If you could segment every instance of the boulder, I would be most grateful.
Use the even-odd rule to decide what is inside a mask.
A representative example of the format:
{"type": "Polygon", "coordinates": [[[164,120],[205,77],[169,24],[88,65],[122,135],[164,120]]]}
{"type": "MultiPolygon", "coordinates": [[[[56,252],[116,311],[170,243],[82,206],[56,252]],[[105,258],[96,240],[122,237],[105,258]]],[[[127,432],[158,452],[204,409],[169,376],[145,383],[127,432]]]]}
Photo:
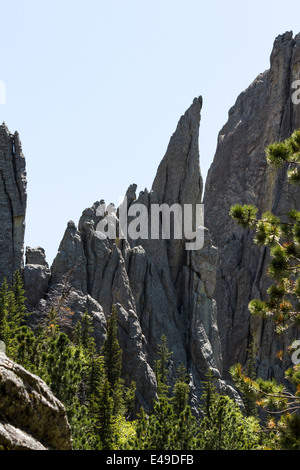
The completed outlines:
{"type": "Polygon", "coordinates": [[[54,396],[49,388],[42,380],[11,360],[2,352],[0,352],[0,448],[10,450],[71,450],[71,438],[70,427],[67,418],[65,409],[61,402],[54,396]]]}

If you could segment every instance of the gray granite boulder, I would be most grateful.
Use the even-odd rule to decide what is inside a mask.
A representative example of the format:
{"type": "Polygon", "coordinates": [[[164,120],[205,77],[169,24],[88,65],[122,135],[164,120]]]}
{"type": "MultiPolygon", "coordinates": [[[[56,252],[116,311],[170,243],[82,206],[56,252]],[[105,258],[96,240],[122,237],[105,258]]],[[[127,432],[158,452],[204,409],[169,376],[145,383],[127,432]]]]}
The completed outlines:
{"type": "Polygon", "coordinates": [[[65,409],[61,402],[57,400],[46,384],[38,377],[30,373],[22,367],[6,357],[4,353],[0,352],[0,449],[17,450],[70,450],[72,446],[70,428],[67,418],[65,409]]]}

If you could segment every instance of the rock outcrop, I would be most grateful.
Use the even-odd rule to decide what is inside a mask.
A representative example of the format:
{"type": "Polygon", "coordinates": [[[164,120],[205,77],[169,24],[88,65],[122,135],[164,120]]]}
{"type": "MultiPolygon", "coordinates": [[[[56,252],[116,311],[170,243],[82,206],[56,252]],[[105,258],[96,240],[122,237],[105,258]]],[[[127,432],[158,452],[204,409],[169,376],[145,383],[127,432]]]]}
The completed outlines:
{"type": "Polygon", "coordinates": [[[51,272],[47,263],[44,249],[40,247],[32,248],[26,246],[24,273],[24,287],[26,292],[27,308],[30,310],[45,296],[48,291],[50,278],[51,278],[51,272]]]}
{"type": "Polygon", "coordinates": [[[23,251],[25,224],[26,202],[27,197],[26,192],[27,183],[26,178],[25,159],[22,150],[20,139],[18,133],[11,134],[4,122],[0,127],[0,255],[1,259],[0,266],[0,284],[5,277],[9,283],[15,271],[23,269],[23,251]]]}
{"type": "Polygon", "coordinates": [[[300,106],[293,103],[292,96],[294,92],[293,83],[300,78],[300,35],[294,37],[290,32],[276,37],[270,60],[270,69],[259,75],[247,89],[237,98],[236,102],[229,112],[228,120],[219,133],[216,153],[207,177],[204,201],[206,224],[210,231],[213,243],[218,247],[219,255],[216,286],[214,297],[217,302],[218,322],[221,339],[225,375],[231,365],[237,362],[245,363],[247,359],[247,349],[253,337],[258,348],[257,362],[257,372],[264,377],[274,377],[282,381],[283,375],[281,362],[277,357],[277,351],[284,348],[284,342],[273,333],[273,323],[252,319],[248,310],[248,302],[254,298],[264,298],[270,281],[266,275],[268,262],[268,250],[254,245],[252,240],[254,233],[240,228],[229,216],[230,206],[235,203],[256,205],[261,213],[270,210],[281,217],[294,206],[299,209],[300,197],[299,189],[287,184],[284,169],[278,172],[266,165],[265,149],[270,143],[286,139],[293,130],[300,127],[300,106]]]}
{"type": "MultiPolygon", "coordinates": [[[[79,314],[86,307],[98,321],[94,323],[99,348],[103,342],[107,318],[115,304],[119,313],[119,336],[123,352],[123,370],[125,379],[137,382],[138,404],[149,409],[156,393],[156,382],[153,368],[162,334],[166,336],[169,348],[172,352],[171,375],[174,379],[178,365],[182,363],[190,374],[192,399],[196,409],[200,401],[202,382],[209,367],[214,371],[221,384],[222,372],[221,348],[218,334],[216,304],[213,296],[217,258],[217,250],[211,243],[208,230],[198,226],[203,232],[204,247],[200,250],[186,250],[186,237],[178,238],[171,234],[166,239],[161,235],[156,239],[151,238],[151,209],[153,205],[178,205],[183,211],[187,203],[194,208],[202,202],[202,180],[199,163],[199,128],[202,97],[195,99],[190,107],[181,118],[159,167],[151,189],[141,191],[137,197],[135,184],[130,185],[123,203],[117,210],[112,204],[106,207],[104,201],[97,202],[91,207],[83,211],[77,228],[73,221],[69,222],[51,269],[49,294],[68,279],[70,289],[69,306],[79,314]],[[130,236],[130,226],[141,206],[146,212],[147,231],[135,238],[130,236]],[[118,228],[115,237],[109,237],[103,232],[100,237],[99,224],[118,228]],[[124,209],[128,217],[125,226],[123,219],[124,209]],[[88,305],[88,299],[93,301],[93,309],[88,305]],[[83,307],[78,309],[79,298],[83,307]],[[124,236],[124,229],[128,236],[124,236]]],[[[229,387],[222,381],[222,387],[229,387]]],[[[37,312],[41,305],[37,304],[37,312]]]]}
{"type": "Polygon", "coordinates": [[[48,387],[41,379],[27,371],[22,367],[6,357],[4,353],[0,351],[0,450],[71,450],[71,434],[64,406],[54,396],[48,387]]]}
{"type": "MultiPolygon", "coordinates": [[[[299,190],[287,185],[284,170],[277,172],[266,165],[265,147],[272,142],[284,139],[300,126],[300,108],[292,100],[294,82],[300,78],[300,37],[287,33],[275,39],[269,70],[259,75],[239,97],[229,112],[228,121],[219,133],[217,150],[207,178],[204,197],[204,220],[198,220],[196,208],[201,206],[203,186],[199,162],[199,132],[202,98],[196,98],[180,120],[158,169],[151,188],[138,192],[136,184],[130,184],[123,202],[117,209],[101,200],[84,210],[77,225],[69,220],[52,267],[48,266],[43,248],[27,248],[24,281],[33,323],[55,302],[59,309],[68,306],[75,314],[62,325],[67,331],[86,309],[93,319],[96,343],[100,349],[106,335],[107,319],[114,305],[118,309],[120,343],[123,350],[123,375],[126,382],[135,381],[137,386],[137,407],[150,408],[156,393],[156,381],[153,369],[162,335],[166,336],[172,356],[169,366],[173,381],[178,365],[183,364],[189,373],[191,389],[191,404],[196,411],[202,396],[202,382],[208,369],[213,371],[221,390],[238,398],[229,381],[229,367],[236,362],[246,363],[248,347],[253,337],[258,348],[257,369],[260,376],[282,379],[283,371],[275,352],[283,346],[274,334],[272,323],[252,318],[247,310],[250,298],[264,297],[270,281],[267,276],[268,251],[253,244],[253,233],[237,226],[228,214],[233,203],[253,203],[263,212],[269,209],[281,216],[291,207],[298,207],[300,200],[299,190]],[[188,204],[193,209],[189,234],[177,235],[176,230],[183,225],[179,215],[170,217],[168,228],[164,224],[163,214],[158,210],[158,230],[153,238],[153,207],[172,209],[176,206],[182,216],[188,204]],[[190,231],[203,242],[200,249],[187,249],[190,231]]],[[[6,276],[9,280],[16,269],[23,269],[24,220],[26,207],[26,182],[25,163],[17,133],[11,135],[3,124],[0,128],[0,199],[1,203],[0,250],[0,279],[6,276]]],[[[8,436],[14,424],[10,422],[3,430],[8,436]]]]}

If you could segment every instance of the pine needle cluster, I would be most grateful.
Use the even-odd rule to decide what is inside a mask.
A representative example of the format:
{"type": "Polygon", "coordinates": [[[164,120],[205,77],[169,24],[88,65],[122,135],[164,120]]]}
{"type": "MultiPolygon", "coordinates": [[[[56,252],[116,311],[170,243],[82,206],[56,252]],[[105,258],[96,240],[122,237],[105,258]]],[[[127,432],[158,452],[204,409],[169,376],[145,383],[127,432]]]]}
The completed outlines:
{"type": "MultiPolygon", "coordinates": [[[[255,230],[253,240],[258,245],[269,248],[270,258],[268,269],[268,275],[273,282],[268,289],[266,299],[255,299],[251,300],[248,307],[252,315],[273,320],[276,334],[282,334],[289,329],[299,328],[300,324],[300,211],[293,207],[281,218],[270,212],[265,212],[258,218],[258,208],[252,205],[242,205],[236,204],[231,207],[230,215],[240,226],[255,230]]],[[[254,380],[244,373],[239,363],[231,368],[232,377],[243,393],[254,400],[256,404],[273,416],[270,420],[267,427],[274,435],[274,444],[277,448],[300,449],[300,367],[297,362],[293,367],[286,367],[286,377],[294,385],[294,393],[289,392],[282,384],[278,384],[274,381],[254,380]]],[[[289,138],[282,142],[273,143],[267,147],[266,154],[267,162],[277,168],[282,168],[286,170],[288,183],[300,185],[300,130],[296,130],[289,138]]],[[[278,351],[278,357],[282,358],[284,352],[278,351]]],[[[293,344],[299,344],[294,342],[288,349],[293,352],[293,344]]]]}

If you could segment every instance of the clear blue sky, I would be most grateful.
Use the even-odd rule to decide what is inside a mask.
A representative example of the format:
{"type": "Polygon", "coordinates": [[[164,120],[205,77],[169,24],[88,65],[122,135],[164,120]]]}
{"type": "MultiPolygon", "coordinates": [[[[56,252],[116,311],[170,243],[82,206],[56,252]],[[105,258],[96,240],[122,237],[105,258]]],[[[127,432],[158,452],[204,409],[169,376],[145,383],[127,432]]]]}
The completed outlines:
{"type": "Polygon", "coordinates": [[[139,191],[151,187],[156,171],[179,119],[196,96],[202,95],[204,100],[200,134],[200,163],[204,179],[214,156],[218,132],[227,119],[228,111],[241,91],[248,87],[258,74],[269,68],[269,58],[275,37],[287,31],[299,32],[299,1],[247,1],[153,0],[149,1],[137,0],[50,0],[1,0],[1,45],[0,78],[6,85],[6,105],[0,105],[0,121],[5,121],[11,132],[19,131],[27,163],[28,183],[28,203],[26,225],[26,246],[44,246],[49,263],[55,255],[68,221],[73,219],[77,223],[83,210],[102,198],[116,204],[131,183],[136,183],[139,191]]]}

